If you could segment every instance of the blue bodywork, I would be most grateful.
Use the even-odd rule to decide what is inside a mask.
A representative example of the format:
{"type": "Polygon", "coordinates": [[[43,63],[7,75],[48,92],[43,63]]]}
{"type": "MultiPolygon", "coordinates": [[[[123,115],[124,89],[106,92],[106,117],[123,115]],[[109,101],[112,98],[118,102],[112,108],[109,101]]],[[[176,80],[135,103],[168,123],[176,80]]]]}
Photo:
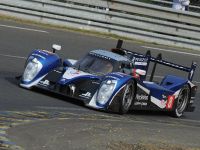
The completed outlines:
{"type": "Polygon", "coordinates": [[[35,81],[39,78],[43,76],[54,69],[61,65],[61,60],[57,54],[52,53],[48,51],[40,50],[34,50],[29,56],[26,63],[30,62],[31,61],[35,58],[37,58],[37,60],[41,63],[43,67],[42,68],[38,73],[34,79],[28,82],[21,80],[21,83],[24,84],[29,84],[35,81]]]}
{"type": "Polygon", "coordinates": [[[183,78],[171,75],[166,75],[168,76],[164,76],[166,77],[162,80],[161,85],[163,88],[170,90],[174,92],[181,88],[184,85],[188,83],[188,80],[183,78]]]}
{"type": "MultiPolygon", "coordinates": [[[[196,67],[196,63],[193,63],[191,67],[186,67],[165,61],[160,58],[156,58],[152,57],[149,53],[145,55],[140,54],[136,53],[123,49],[113,49],[112,51],[100,50],[94,50],[89,52],[88,56],[92,57],[97,58],[103,61],[108,62],[113,65],[113,71],[100,74],[95,72],[91,72],[89,67],[84,70],[81,69],[81,64],[77,65],[72,64],[69,60],[62,61],[58,55],[54,53],[44,50],[34,50],[29,56],[26,63],[27,64],[35,59],[42,64],[42,68],[32,80],[28,82],[22,79],[20,82],[21,86],[26,88],[37,87],[81,100],[88,106],[99,109],[103,109],[107,110],[114,105],[119,105],[119,100],[123,94],[123,91],[129,81],[134,82],[134,89],[135,91],[133,103],[131,108],[136,109],[152,109],[167,110],[165,107],[168,102],[168,98],[172,96],[177,97],[181,88],[186,85],[188,85],[190,89],[191,93],[190,97],[194,97],[196,88],[196,86],[191,83],[194,73],[196,67]],[[188,72],[188,79],[171,75],[168,75],[164,77],[160,84],[155,83],[151,81],[145,81],[149,64],[150,62],[154,62],[156,67],[157,63],[171,67],[177,69],[188,72]],[[98,93],[105,83],[105,88],[112,87],[112,92],[108,98],[105,102],[98,102],[98,93]]],[[[155,71],[155,69],[152,73],[152,78],[155,71]]]]}
{"type": "Polygon", "coordinates": [[[123,86],[125,86],[128,81],[132,80],[134,79],[130,76],[119,72],[114,72],[116,73],[110,73],[105,76],[102,81],[113,80],[117,81],[116,84],[115,88],[111,96],[107,102],[106,104],[102,105],[97,102],[96,104],[100,107],[103,108],[108,108],[113,98],[119,91],[123,86]]]}

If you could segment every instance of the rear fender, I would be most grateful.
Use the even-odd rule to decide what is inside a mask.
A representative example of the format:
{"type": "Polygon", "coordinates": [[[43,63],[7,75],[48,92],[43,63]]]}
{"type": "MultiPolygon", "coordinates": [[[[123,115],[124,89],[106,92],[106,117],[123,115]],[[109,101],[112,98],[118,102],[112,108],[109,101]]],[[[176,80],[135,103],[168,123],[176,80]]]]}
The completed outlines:
{"type": "Polygon", "coordinates": [[[172,91],[176,91],[180,89],[186,84],[187,84],[188,80],[181,77],[179,77],[171,75],[167,75],[162,81],[160,85],[165,88],[172,91]]]}

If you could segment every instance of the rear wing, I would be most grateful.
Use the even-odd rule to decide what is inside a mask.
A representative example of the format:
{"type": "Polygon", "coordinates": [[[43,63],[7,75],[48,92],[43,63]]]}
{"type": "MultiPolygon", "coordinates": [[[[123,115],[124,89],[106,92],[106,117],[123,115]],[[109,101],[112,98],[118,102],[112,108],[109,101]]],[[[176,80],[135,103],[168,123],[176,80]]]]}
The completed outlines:
{"type": "MultiPolygon", "coordinates": [[[[154,62],[154,64],[152,72],[150,77],[150,81],[154,80],[153,79],[157,63],[158,64],[164,65],[166,66],[177,69],[183,71],[188,72],[188,80],[191,81],[192,81],[197,64],[196,62],[192,62],[192,63],[191,67],[188,67],[177,64],[164,60],[162,60],[162,55],[160,54],[159,53],[157,57],[153,57],[152,58],[150,50],[149,52],[148,50],[146,54],[142,54],[138,53],[122,48],[123,42],[123,40],[118,40],[118,41],[117,45],[115,49],[112,49],[112,52],[128,57],[129,59],[135,63],[135,59],[141,58],[145,59],[146,64],[142,66],[145,71],[147,72],[148,70],[149,64],[150,62],[154,62]]],[[[145,80],[146,76],[146,74],[144,78],[145,80]]]]}

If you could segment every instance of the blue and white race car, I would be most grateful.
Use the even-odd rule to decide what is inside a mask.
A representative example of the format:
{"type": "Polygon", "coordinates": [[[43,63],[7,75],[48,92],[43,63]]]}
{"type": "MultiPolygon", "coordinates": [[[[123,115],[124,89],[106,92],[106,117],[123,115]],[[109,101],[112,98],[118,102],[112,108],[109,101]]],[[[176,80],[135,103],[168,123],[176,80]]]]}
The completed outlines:
{"type": "Polygon", "coordinates": [[[93,50],[91,51],[78,61],[65,59],[63,62],[61,59],[55,52],[56,50],[60,50],[61,46],[57,45],[53,45],[53,52],[42,50],[34,50],[27,59],[24,72],[20,80],[20,86],[29,89],[35,87],[64,95],[76,99],[83,101],[85,105],[97,109],[115,112],[122,114],[126,113],[130,110],[153,110],[168,111],[176,117],[181,117],[185,111],[194,111],[194,107],[193,105],[197,88],[192,82],[192,80],[196,66],[195,62],[192,63],[191,67],[186,67],[163,60],[160,53],[157,58],[152,57],[149,50],[145,55],[137,53],[122,48],[123,41],[119,40],[116,47],[110,51],[102,50],[93,50]],[[161,64],[170,67],[190,73],[188,74],[188,79],[172,75],[165,76],[159,84],[152,82],[157,64],[161,64]],[[151,74],[150,81],[145,81],[150,62],[155,63],[151,74]]]}

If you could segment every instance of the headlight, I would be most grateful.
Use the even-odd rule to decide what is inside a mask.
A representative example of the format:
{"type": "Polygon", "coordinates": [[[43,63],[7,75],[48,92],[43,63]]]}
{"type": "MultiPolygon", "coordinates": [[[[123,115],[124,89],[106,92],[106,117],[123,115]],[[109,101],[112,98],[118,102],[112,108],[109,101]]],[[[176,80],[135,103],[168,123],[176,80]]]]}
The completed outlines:
{"type": "Polygon", "coordinates": [[[117,82],[114,80],[108,80],[104,82],[101,84],[101,85],[99,90],[97,94],[97,103],[101,104],[102,105],[106,104],[106,103],[110,98],[115,88],[117,82]]]}
{"type": "Polygon", "coordinates": [[[37,60],[37,58],[32,59],[34,60],[29,61],[26,67],[23,75],[22,80],[26,82],[29,82],[35,78],[38,73],[41,69],[42,68],[42,64],[37,60]]]}

